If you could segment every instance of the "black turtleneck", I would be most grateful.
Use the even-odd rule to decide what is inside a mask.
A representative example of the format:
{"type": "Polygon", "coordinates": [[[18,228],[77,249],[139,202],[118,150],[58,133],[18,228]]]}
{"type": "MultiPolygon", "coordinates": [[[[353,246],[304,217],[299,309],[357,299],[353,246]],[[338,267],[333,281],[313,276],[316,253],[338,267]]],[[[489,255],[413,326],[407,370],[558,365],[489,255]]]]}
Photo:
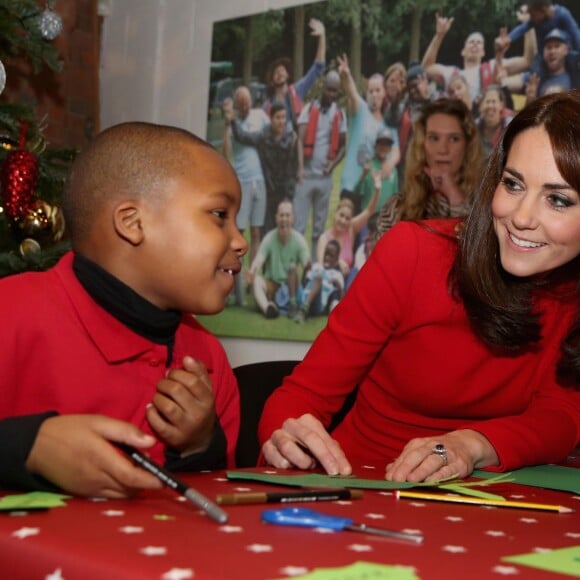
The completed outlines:
{"type": "Polygon", "coordinates": [[[95,263],[83,256],[74,254],[73,269],[77,278],[90,296],[101,306],[126,326],[141,336],[157,344],[165,344],[168,348],[168,367],[171,363],[175,334],[181,319],[181,312],[174,310],[162,310],[138,294],[128,286],[95,263]]]}

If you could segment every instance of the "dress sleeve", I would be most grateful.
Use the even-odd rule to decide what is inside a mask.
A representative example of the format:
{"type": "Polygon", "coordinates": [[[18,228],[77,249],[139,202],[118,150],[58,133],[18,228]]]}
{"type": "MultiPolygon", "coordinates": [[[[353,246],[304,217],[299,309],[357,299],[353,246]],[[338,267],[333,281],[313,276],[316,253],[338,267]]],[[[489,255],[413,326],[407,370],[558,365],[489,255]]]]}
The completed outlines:
{"type": "Polygon", "coordinates": [[[491,443],[499,458],[499,465],[488,469],[492,471],[505,471],[529,465],[556,463],[564,460],[567,456],[580,442],[580,391],[563,388],[555,384],[553,377],[555,369],[552,365],[551,370],[541,382],[541,386],[537,388],[529,405],[521,414],[514,416],[505,416],[465,425],[464,428],[470,428],[483,434],[491,443]]]}

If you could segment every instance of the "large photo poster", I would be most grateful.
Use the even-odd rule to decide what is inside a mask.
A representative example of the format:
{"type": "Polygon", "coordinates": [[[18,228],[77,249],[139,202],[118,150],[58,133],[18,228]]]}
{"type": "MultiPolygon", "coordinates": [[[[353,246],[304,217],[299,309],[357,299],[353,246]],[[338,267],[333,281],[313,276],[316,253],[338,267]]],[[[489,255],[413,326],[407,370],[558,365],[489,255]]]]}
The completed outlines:
{"type": "MultiPolygon", "coordinates": [[[[429,164],[428,144],[416,160],[411,152],[414,126],[426,104],[441,99],[463,102],[482,151],[482,167],[509,120],[527,101],[547,92],[580,87],[580,57],[579,6],[572,0],[554,4],[548,0],[534,0],[526,4],[501,0],[424,0],[419,2],[367,0],[327,0],[214,23],[206,138],[230,160],[242,185],[242,204],[236,223],[248,241],[248,252],[225,310],[219,316],[201,317],[204,324],[217,335],[312,342],[355,278],[377,240],[377,222],[395,219],[398,199],[413,192],[412,174],[416,165],[421,179],[444,180],[429,164]]],[[[457,171],[464,183],[476,182],[475,144],[468,143],[457,171]]],[[[468,212],[470,204],[466,201],[446,208],[450,216],[468,212]]]]}

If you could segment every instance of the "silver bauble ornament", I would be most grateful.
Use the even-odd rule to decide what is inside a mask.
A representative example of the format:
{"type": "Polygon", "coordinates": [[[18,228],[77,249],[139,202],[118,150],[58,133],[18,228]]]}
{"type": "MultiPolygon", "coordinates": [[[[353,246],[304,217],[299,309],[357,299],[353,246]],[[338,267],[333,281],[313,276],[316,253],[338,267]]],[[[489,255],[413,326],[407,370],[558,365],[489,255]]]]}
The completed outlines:
{"type": "Polygon", "coordinates": [[[57,13],[49,8],[46,8],[40,15],[38,18],[38,24],[42,37],[47,40],[54,40],[62,31],[63,25],[61,16],[57,13]]]}
{"type": "Polygon", "coordinates": [[[0,62],[0,94],[2,93],[5,87],[6,79],[6,72],[3,64],[1,60],[0,62]]]}

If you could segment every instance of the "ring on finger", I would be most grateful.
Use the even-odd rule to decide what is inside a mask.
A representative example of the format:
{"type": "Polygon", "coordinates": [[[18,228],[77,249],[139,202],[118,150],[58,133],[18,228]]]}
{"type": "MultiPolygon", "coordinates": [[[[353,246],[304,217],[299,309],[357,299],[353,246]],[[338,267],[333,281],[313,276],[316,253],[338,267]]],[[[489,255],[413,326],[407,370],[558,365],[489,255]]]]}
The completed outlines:
{"type": "Polygon", "coordinates": [[[441,459],[445,467],[448,463],[448,461],[447,452],[445,446],[442,444],[436,444],[432,449],[431,453],[438,455],[441,459]]]}

